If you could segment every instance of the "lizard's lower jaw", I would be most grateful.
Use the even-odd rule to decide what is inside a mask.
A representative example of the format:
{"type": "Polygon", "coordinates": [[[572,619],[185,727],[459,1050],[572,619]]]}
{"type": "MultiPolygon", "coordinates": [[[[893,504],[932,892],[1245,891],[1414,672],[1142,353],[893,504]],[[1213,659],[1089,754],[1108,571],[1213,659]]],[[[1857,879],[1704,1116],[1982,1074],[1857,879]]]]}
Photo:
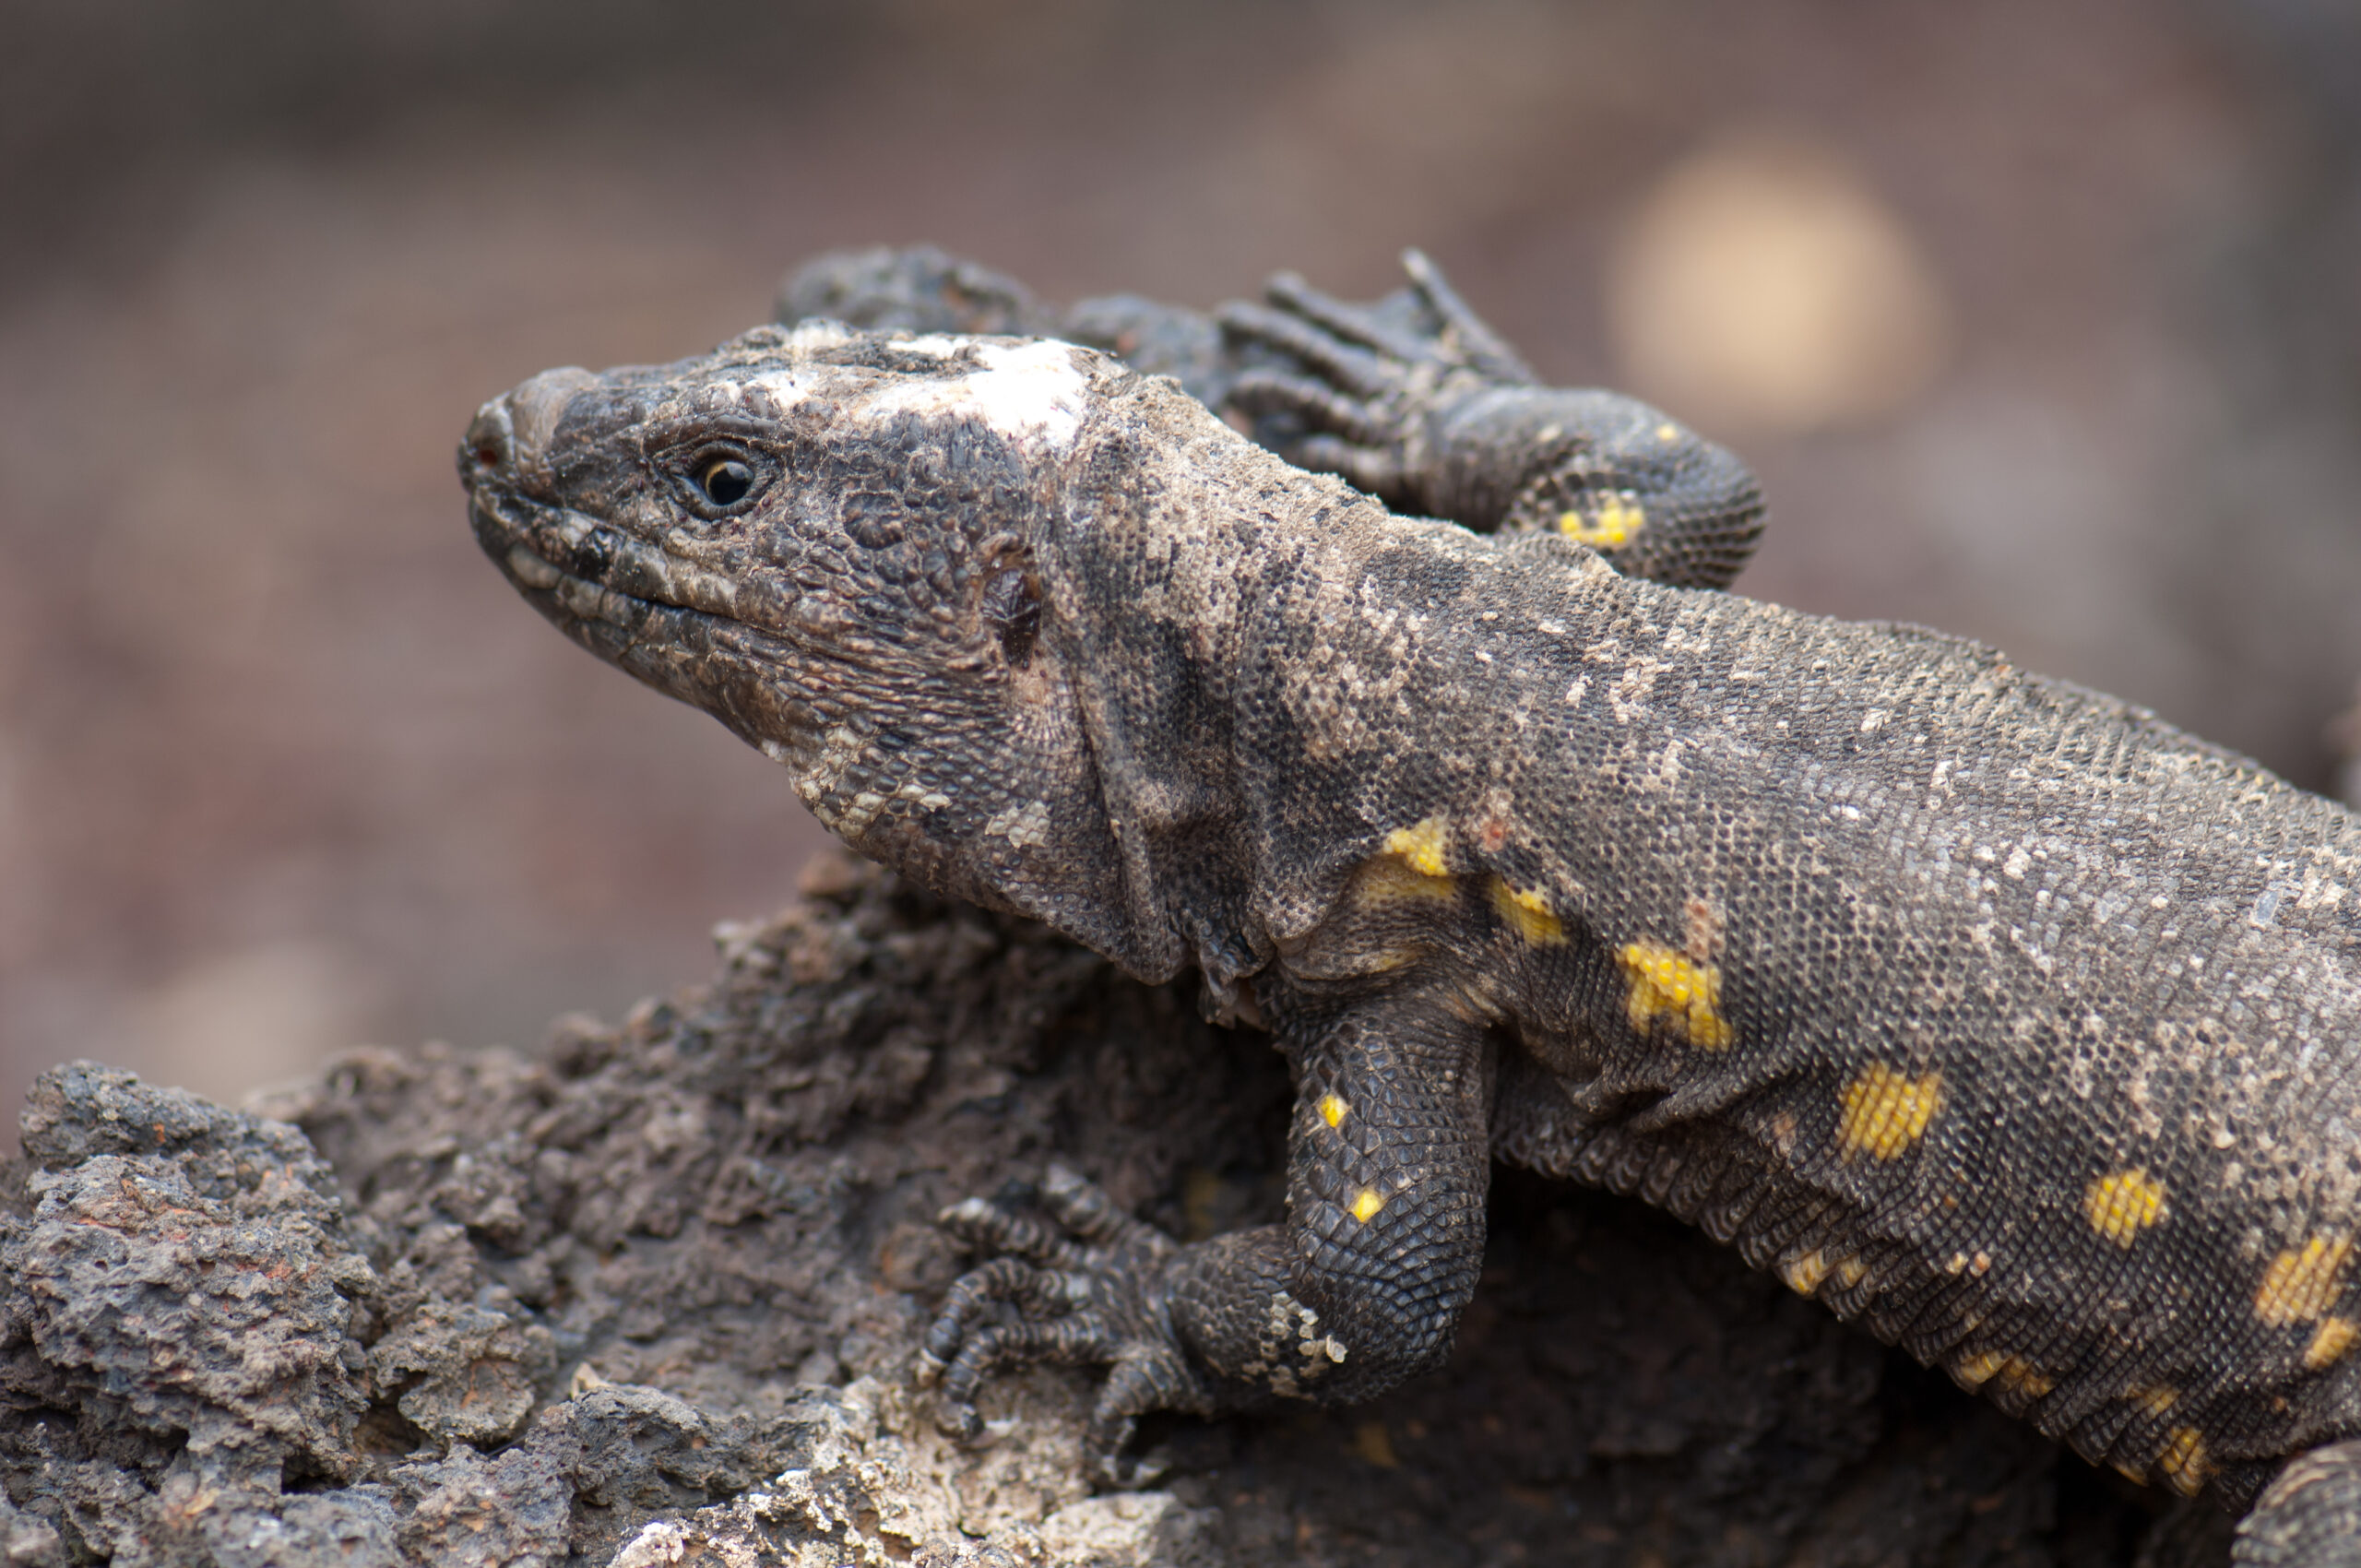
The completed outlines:
{"type": "Polygon", "coordinates": [[[487,483],[473,485],[469,517],[479,543],[523,599],[576,643],[651,687],[705,711],[792,768],[809,744],[816,721],[802,689],[809,660],[790,640],[720,613],[628,593],[560,564],[536,546],[537,540],[569,537],[566,515],[487,483]]]}
{"type": "Polygon", "coordinates": [[[518,591],[556,620],[560,616],[549,606],[558,595],[569,602],[582,602],[587,595],[604,591],[603,586],[563,566],[532,544],[545,509],[489,483],[470,484],[469,519],[479,545],[518,591]]]}

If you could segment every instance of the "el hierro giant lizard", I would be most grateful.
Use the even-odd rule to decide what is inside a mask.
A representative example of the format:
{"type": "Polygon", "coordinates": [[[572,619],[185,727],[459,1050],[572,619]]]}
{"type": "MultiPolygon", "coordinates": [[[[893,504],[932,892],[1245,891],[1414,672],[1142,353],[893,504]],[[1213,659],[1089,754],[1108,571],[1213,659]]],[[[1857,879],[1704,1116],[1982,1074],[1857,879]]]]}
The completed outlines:
{"type": "MultiPolygon", "coordinates": [[[[930,1343],[955,1420],[995,1364],[1049,1355],[1110,1364],[1091,1431],[1112,1472],[1137,1415],[1288,1397],[1358,1400],[1440,1362],[1477,1279],[1492,1158],[1642,1194],[2095,1460],[2245,1509],[2239,1562],[2361,1564],[2361,822],[2117,700],[2017,671],[1994,651],[1904,626],[1845,624],[1621,573],[1556,527],[1471,531],[1408,517],[1255,446],[1169,382],[1059,340],[869,334],[810,322],[663,367],[550,371],[483,407],[460,452],[478,540],[529,602],[593,652],[718,718],[782,764],[814,814],[859,850],[946,891],[1044,920],[1152,981],[1196,966],[1216,1007],[1273,1030],[1297,1082],[1286,1222],[1183,1246],[1126,1218],[1070,1174],[1044,1189],[1058,1227],[979,1201],[954,1212],[960,1229],[1003,1253],[955,1286],[930,1343]]],[[[1465,493],[1541,495],[1568,443],[1422,442],[1419,399],[1459,379],[1393,363],[1406,354],[1316,302],[1263,337],[1300,366],[1262,388],[1374,477],[1431,497],[1454,491],[1426,465],[1477,451],[1465,493]]]]}

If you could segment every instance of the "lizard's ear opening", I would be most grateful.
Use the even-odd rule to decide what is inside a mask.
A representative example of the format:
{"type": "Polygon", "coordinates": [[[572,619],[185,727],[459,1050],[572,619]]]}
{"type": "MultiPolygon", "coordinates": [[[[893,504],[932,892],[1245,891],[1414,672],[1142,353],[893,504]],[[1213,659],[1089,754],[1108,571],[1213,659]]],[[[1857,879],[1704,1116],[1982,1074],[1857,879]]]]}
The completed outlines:
{"type": "Polygon", "coordinates": [[[1041,613],[1039,586],[1027,551],[1015,536],[1003,533],[984,541],[983,553],[989,563],[979,608],[982,619],[997,638],[1009,669],[1021,671],[1030,663],[1038,635],[1041,613]]]}
{"type": "Polygon", "coordinates": [[[1040,604],[1038,587],[1030,572],[1020,566],[1004,566],[992,573],[986,584],[982,604],[983,616],[998,636],[1003,653],[1011,670],[1024,670],[1030,661],[1039,628],[1040,604]]]}

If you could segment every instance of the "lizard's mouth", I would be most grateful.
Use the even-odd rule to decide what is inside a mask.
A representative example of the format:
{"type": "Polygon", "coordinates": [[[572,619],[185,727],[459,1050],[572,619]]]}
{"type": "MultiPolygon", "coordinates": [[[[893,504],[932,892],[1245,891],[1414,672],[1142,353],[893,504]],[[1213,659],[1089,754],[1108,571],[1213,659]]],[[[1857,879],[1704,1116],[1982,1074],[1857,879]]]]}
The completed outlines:
{"type": "Polygon", "coordinates": [[[732,622],[747,619],[740,582],[727,575],[687,562],[602,518],[557,504],[555,481],[543,452],[565,397],[587,377],[584,372],[549,372],[481,409],[458,452],[458,473],[469,493],[471,517],[479,542],[521,592],[540,605],[550,595],[573,618],[624,624],[640,609],[670,608],[732,622]]]}
{"type": "Polygon", "coordinates": [[[684,570],[658,550],[631,538],[597,517],[559,505],[537,502],[498,486],[472,484],[470,517],[479,544],[516,588],[553,620],[596,622],[627,629],[639,624],[648,613],[669,611],[713,621],[738,624],[735,585],[718,576],[684,570]]]}
{"type": "Polygon", "coordinates": [[[624,548],[614,529],[596,519],[563,507],[543,505],[490,487],[476,487],[469,510],[477,541],[519,594],[573,639],[652,685],[702,707],[713,707],[718,664],[735,667],[742,680],[793,663],[791,644],[731,614],[730,585],[708,579],[688,585],[705,603],[690,602],[668,560],[642,543],[624,548]]]}
{"type": "Polygon", "coordinates": [[[506,399],[498,399],[480,414],[458,455],[461,477],[469,493],[469,519],[479,545],[522,597],[571,639],[652,687],[711,713],[751,742],[785,762],[812,731],[812,718],[791,673],[810,662],[791,640],[742,618],[739,585],[726,577],[676,559],[600,518],[530,495],[507,430],[506,399]]]}

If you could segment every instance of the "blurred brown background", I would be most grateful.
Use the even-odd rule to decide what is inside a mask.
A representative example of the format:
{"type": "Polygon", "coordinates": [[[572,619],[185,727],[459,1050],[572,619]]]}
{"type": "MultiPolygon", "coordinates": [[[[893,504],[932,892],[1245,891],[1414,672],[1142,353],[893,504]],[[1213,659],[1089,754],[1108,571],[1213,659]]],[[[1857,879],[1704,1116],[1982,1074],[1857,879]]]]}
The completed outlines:
{"type": "Polygon", "coordinates": [[[774,768],[710,722],[601,669],[517,603],[469,542],[449,452],[477,402],[546,365],[677,358],[762,319],[781,269],[825,247],[931,240],[1014,273],[1050,299],[1124,289],[1207,305],[1286,266],[1350,295],[1390,289],[1399,246],[1426,246],[1548,377],[1646,392],[1739,447],[1766,478],[1774,519],[1748,591],[1820,612],[1921,621],[2005,645],[2023,663],[2125,694],[2318,788],[2331,778],[2323,727],[2360,671],[2361,8],[2351,0],[1993,0],[1975,6],[1801,0],[1160,5],[1097,0],[625,6],[614,0],[42,0],[0,5],[0,1104],[47,1062],[89,1054],[226,1096],[361,1040],[530,1043],[555,1011],[606,1009],[705,972],[709,924],[777,905],[817,834],[774,768]]]}

